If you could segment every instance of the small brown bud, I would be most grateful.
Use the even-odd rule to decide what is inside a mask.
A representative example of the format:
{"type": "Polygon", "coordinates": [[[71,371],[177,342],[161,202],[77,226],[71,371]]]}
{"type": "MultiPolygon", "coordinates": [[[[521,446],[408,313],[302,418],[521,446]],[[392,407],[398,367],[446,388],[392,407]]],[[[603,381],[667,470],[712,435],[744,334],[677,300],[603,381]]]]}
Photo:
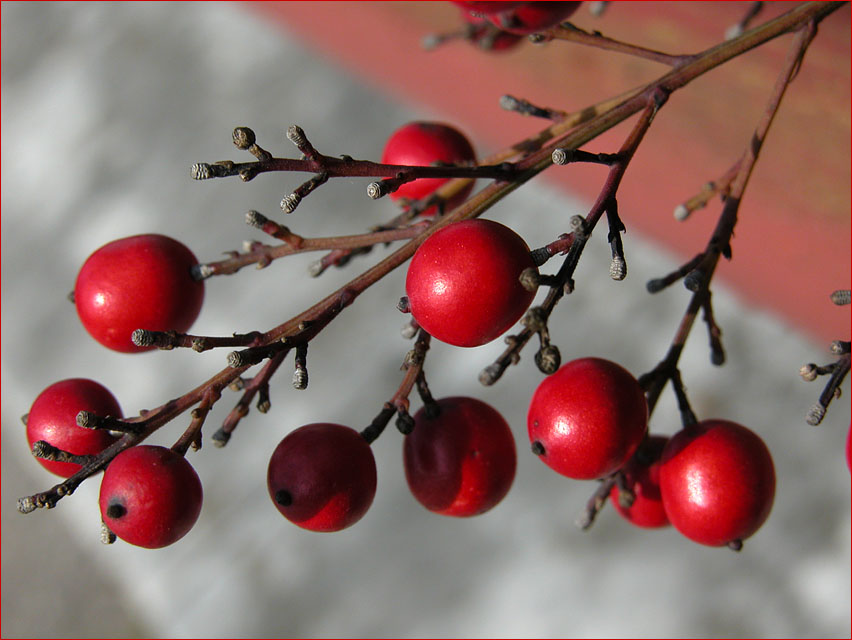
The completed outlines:
{"type": "Polygon", "coordinates": [[[626,262],[622,256],[617,255],[612,258],[610,266],[610,276],[613,280],[618,281],[624,280],[627,274],[627,267],[626,262]]]}
{"type": "Polygon", "coordinates": [[[557,347],[551,344],[548,344],[540,349],[534,356],[536,364],[540,371],[546,375],[550,375],[554,373],[558,370],[561,363],[561,355],[557,347]]]}
{"type": "Polygon", "coordinates": [[[289,214],[293,212],[301,201],[302,197],[295,193],[291,193],[283,198],[280,203],[280,207],[285,213],[289,214]]]}
{"type": "Polygon", "coordinates": [[[193,180],[206,180],[215,177],[211,165],[207,163],[197,163],[192,165],[190,173],[193,180]]]}
{"type": "Polygon", "coordinates": [[[817,367],[814,363],[809,363],[802,366],[799,371],[799,375],[803,378],[802,379],[808,382],[812,381],[816,379],[818,375],[817,371],[817,367]]]}
{"type": "Polygon", "coordinates": [[[367,187],[366,192],[368,196],[372,199],[378,199],[386,195],[388,191],[386,184],[383,182],[371,182],[367,187]]]}
{"type": "Polygon", "coordinates": [[[538,270],[532,266],[528,268],[524,269],[520,275],[519,280],[524,289],[530,292],[534,292],[538,289],[540,282],[540,276],[538,270]]]}
{"type": "Polygon", "coordinates": [[[286,135],[289,140],[300,149],[307,144],[307,138],[302,128],[297,125],[291,125],[287,130],[286,135]]]}
{"type": "Polygon", "coordinates": [[[233,141],[235,145],[238,148],[242,150],[246,150],[256,143],[256,136],[252,129],[245,127],[236,127],[233,132],[233,141]]]}

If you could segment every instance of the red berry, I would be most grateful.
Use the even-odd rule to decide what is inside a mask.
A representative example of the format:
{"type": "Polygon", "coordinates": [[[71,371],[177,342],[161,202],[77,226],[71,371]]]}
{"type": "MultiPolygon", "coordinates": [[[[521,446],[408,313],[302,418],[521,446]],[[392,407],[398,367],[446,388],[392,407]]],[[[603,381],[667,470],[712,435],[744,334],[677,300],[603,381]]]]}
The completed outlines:
{"type": "Polygon", "coordinates": [[[632,524],[645,528],[657,528],[670,525],[662,501],[659,484],[660,457],[668,440],[666,436],[653,435],[646,439],[623,469],[627,488],[633,493],[634,498],[631,506],[622,506],[619,500],[619,488],[614,486],[610,495],[612,503],[619,514],[632,524]]]}
{"type": "Polygon", "coordinates": [[[635,452],[646,432],[648,412],[645,396],[636,379],[617,363],[598,358],[581,358],[563,365],[559,370],[542,381],[533,395],[528,414],[528,431],[533,450],[546,464],[559,473],[575,479],[592,479],[604,477],[621,468],[635,452]]]}
{"type": "Polygon", "coordinates": [[[282,439],[272,454],[268,468],[267,480],[269,493],[278,510],[291,522],[307,530],[328,532],[341,530],[354,524],[365,515],[375,496],[377,481],[376,465],[371,448],[358,431],[342,425],[327,423],[313,423],[296,429],[282,439]]]}
{"type": "Polygon", "coordinates": [[[746,539],[758,530],[770,513],[775,494],[775,474],[771,456],[762,439],[744,426],[725,420],[707,420],[683,429],[671,438],[663,453],[660,468],[660,486],[664,507],[672,525],[685,536],[696,542],[711,546],[720,546],[746,539]]]}
{"type": "Polygon", "coordinates": [[[451,0],[451,2],[468,12],[472,11],[477,13],[486,14],[498,13],[510,10],[525,3],[521,1],[503,0],[488,1],[486,0],[451,0]]]}
{"type": "MultiPolygon", "coordinates": [[[[476,158],[472,145],[464,135],[456,129],[446,124],[429,122],[411,122],[396,130],[386,142],[381,161],[385,164],[416,166],[429,166],[436,162],[459,165],[475,164],[476,158]]],[[[417,200],[427,197],[449,180],[448,178],[422,178],[403,184],[389,196],[394,200],[403,199],[417,200]]],[[[447,203],[447,208],[451,209],[465,200],[473,189],[472,182],[447,203]]]]}
{"type": "MultiPolygon", "coordinates": [[[[56,382],[41,392],[32,405],[26,420],[26,433],[30,448],[36,441],[45,441],[57,448],[75,455],[96,455],[116,440],[108,431],[83,428],[77,425],[76,417],[79,412],[85,410],[100,416],[122,417],[122,411],[115,397],[103,386],[93,380],[77,378],[56,382]]],[[[80,464],[37,459],[48,470],[62,477],[70,477],[81,468],[80,464]]]]}
{"type": "Polygon", "coordinates": [[[473,219],[455,223],[437,231],[424,242],[414,254],[407,273],[406,290],[412,315],[418,324],[437,339],[456,346],[472,347],[485,344],[501,335],[521,317],[536,294],[525,289],[518,279],[526,268],[535,268],[528,246],[520,236],[506,226],[490,220],[473,219]]]}
{"type": "Polygon", "coordinates": [[[198,519],[202,505],[203,494],[200,479],[190,463],[181,455],[163,446],[140,445],[125,450],[116,456],[107,467],[101,483],[99,505],[104,524],[117,536],[128,543],[145,548],[161,548],[174,543],[188,533],[198,519]]]}
{"type": "Polygon", "coordinates": [[[504,498],[512,485],[516,468],[516,450],[511,429],[499,412],[484,402],[468,397],[449,397],[437,402],[440,413],[434,417],[429,418],[425,407],[416,413],[414,430],[405,438],[403,450],[405,472],[409,487],[415,498],[428,509],[443,515],[462,517],[477,515],[490,510],[504,498]]]}
{"type": "Polygon", "coordinates": [[[507,12],[502,12],[488,17],[494,24],[503,30],[515,34],[526,35],[543,31],[555,26],[567,19],[577,10],[581,2],[535,1],[537,2],[525,2],[507,12]]]}
{"type": "Polygon", "coordinates": [[[180,242],[159,234],[144,234],[120,239],[109,243],[98,249],[86,260],[77,277],[74,298],[79,317],[87,331],[104,346],[123,352],[137,352],[150,350],[155,347],[137,347],[130,339],[135,329],[186,332],[199,314],[204,296],[204,283],[192,278],[191,269],[198,262],[192,252],[180,242]]]}

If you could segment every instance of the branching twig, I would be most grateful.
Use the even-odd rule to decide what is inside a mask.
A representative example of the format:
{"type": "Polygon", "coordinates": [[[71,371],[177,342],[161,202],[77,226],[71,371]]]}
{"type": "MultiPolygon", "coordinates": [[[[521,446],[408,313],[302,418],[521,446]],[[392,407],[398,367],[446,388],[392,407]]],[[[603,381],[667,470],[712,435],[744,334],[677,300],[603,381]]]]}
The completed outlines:
{"type": "MultiPolygon", "coordinates": [[[[538,368],[545,374],[554,373],[558,368],[561,360],[558,348],[550,344],[547,323],[550,315],[558,302],[565,293],[570,293],[574,287],[573,274],[586,243],[596,223],[606,211],[612,211],[611,222],[616,230],[616,236],[610,229],[610,241],[619,245],[619,250],[614,249],[613,258],[623,260],[623,253],[620,249],[620,232],[624,229],[617,214],[616,193],[627,167],[660,106],[665,102],[668,94],[652,89],[648,91],[646,108],[619,151],[611,155],[610,170],[601,192],[586,218],[575,216],[570,220],[572,225],[571,240],[564,263],[553,278],[538,277],[538,282],[551,287],[542,306],[530,309],[524,318],[525,329],[517,335],[506,337],[508,347],[498,359],[482,371],[478,379],[485,385],[494,384],[502,375],[510,364],[516,364],[520,358],[520,352],[535,332],[540,338],[540,348],[535,357],[538,368]]],[[[556,147],[551,155],[563,155],[565,147],[556,147]]],[[[626,263],[622,270],[626,274],[626,263]]]]}
{"type": "MultiPolygon", "coordinates": [[[[410,167],[358,161],[348,157],[333,158],[317,153],[302,140],[293,140],[306,157],[298,160],[275,158],[257,145],[252,132],[245,127],[234,131],[235,144],[255,156],[256,162],[238,163],[227,161],[212,164],[200,163],[193,166],[192,177],[198,179],[235,175],[249,181],[259,173],[270,171],[305,171],[330,178],[339,176],[392,177],[403,174],[415,177],[487,178],[495,180],[452,211],[437,219],[402,246],[378,263],[301,313],[263,333],[255,349],[268,348],[263,357],[277,359],[283,352],[277,345],[292,339],[290,346],[311,340],[363,292],[409,259],[420,244],[434,232],[453,223],[478,216],[552,164],[552,152],[557,149],[576,149],[635,114],[648,108],[650,98],[668,95],[710,70],[770,40],[808,24],[813,25],[843,4],[815,2],[802,5],[779,17],[704,52],[675,61],[673,69],[650,84],[554,123],[542,131],[502,152],[508,157],[521,156],[516,163],[474,167],[410,167]]],[[[138,429],[138,433],[127,433],[88,462],[74,475],[47,491],[20,499],[17,506],[21,512],[29,512],[40,507],[53,507],[60,498],[73,492],[84,479],[100,471],[120,452],[143,441],[162,426],[201,402],[207,402],[206,410],[221,391],[244,374],[260,352],[256,351],[246,358],[242,357],[183,395],[139,416],[125,421],[138,429]]],[[[752,157],[734,181],[711,246],[716,255],[725,253],[735,221],[739,200],[753,164],[752,157]]],[[[618,172],[623,160],[611,167],[608,182],[602,192],[603,202],[596,204],[585,223],[591,227],[605,211],[604,203],[614,196],[614,189],[607,194],[609,184],[621,180],[618,172]]],[[[813,34],[812,28],[796,39],[800,48],[788,79],[782,83],[782,92],[797,67],[807,42],[813,34]]],[[[700,291],[694,294],[695,308],[692,303],[677,335],[688,333],[689,318],[702,306],[700,291]]],[[[452,180],[438,191],[442,196],[463,181],[452,180]]],[[[764,136],[756,135],[752,150],[755,159],[764,136]]],[[[576,233],[565,259],[581,244],[576,233]]],[[[704,284],[712,275],[712,270],[705,275],[704,284]]],[[[565,273],[565,283],[570,282],[570,274],[565,273]]]]}
{"type": "Polygon", "coordinates": [[[241,398],[225,419],[221,427],[212,436],[213,443],[218,447],[222,447],[226,445],[241,419],[248,414],[249,407],[255,396],[259,396],[257,406],[258,412],[265,413],[270,409],[269,390],[269,381],[285,358],[289,351],[282,351],[269,359],[255,376],[244,385],[244,392],[241,398]]]}
{"type": "MultiPolygon", "coordinates": [[[[740,203],[764,140],[786,90],[799,68],[802,58],[816,31],[815,22],[804,24],[797,34],[786,59],[785,65],[777,80],[766,109],[740,162],[738,170],[731,182],[730,189],[717,224],[705,250],[685,266],[664,278],[651,281],[647,287],[652,293],[660,290],[679,277],[684,277],[688,288],[693,294],[665,358],[651,371],[639,377],[639,383],[645,390],[648,403],[649,415],[653,413],[665,384],[670,381],[676,396],[684,427],[694,424],[697,419],[689,404],[678,366],[679,359],[698,312],[703,308],[711,339],[711,361],[720,365],[724,357],[719,339],[720,331],[712,314],[710,283],[720,256],[731,257],[730,243],[736,223],[740,203]]],[[[594,516],[604,501],[600,489],[590,501],[586,511],[594,516]]],[[[737,550],[741,549],[741,543],[731,547],[737,550]]],[[[582,526],[588,521],[584,520],[578,523],[582,526]]]]}
{"type": "Polygon", "coordinates": [[[413,348],[406,355],[401,367],[405,374],[398,388],[389,401],[385,402],[381,411],[368,427],[360,433],[368,443],[372,443],[384,430],[393,415],[397,415],[396,425],[399,431],[404,434],[410,433],[414,427],[414,421],[409,412],[410,405],[409,397],[416,384],[420,396],[427,402],[427,398],[431,398],[423,372],[423,366],[432,336],[421,328],[413,348]]]}
{"type": "Polygon", "coordinates": [[[290,255],[313,251],[349,251],[369,248],[379,244],[412,238],[423,232],[429,222],[423,222],[411,226],[353,235],[321,238],[301,238],[297,245],[289,243],[273,246],[251,242],[244,253],[231,252],[228,258],[220,261],[201,264],[196,268],[200,278],[204,279],[217,275],[230,275],[251,264],[255,264],[260,268],[268,266],[274,260],[290,255]]]}
{"type": "MultiPolygon", "coordinates": [[[[849,372],[852,361],[852,342],[848,341],[836,340],[831,343],[830,351],[839,357],[835,362],[821,367],[811,363],[804,365],[799,372],[804,381],[812,381],[821,376],[829,376],[828,380],[817,401],[808,412],[806,421],[809,425],[816,426],[821,423],[832,400],[840,396],[840,386],[849,372]]],[[[830,296],[833,303],[839,306],[850,304],[850,290],[836,290],[830,296]]]]}

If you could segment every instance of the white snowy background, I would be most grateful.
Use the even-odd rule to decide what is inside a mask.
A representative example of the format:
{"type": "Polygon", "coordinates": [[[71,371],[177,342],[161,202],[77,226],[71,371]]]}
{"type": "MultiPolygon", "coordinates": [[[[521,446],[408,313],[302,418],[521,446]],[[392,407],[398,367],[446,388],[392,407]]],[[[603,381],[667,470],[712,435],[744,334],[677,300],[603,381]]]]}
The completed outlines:
{"type": "MultiPolygon", "coordinates": [[[[264,482],[269,453],[288,431],[309,421],[336,421],[363,428],[400,382],[399,362],[410,345],[398,335],[405,318],[394,307],[403,290],[402,270],[367,292],[310,346],[310,388],[294,391],[285,365],[274,382],[270,414],[250,413],[224,450],[209,444],[190,457],[205,485],[205,504],[198,524],[183,541],[159,552],[100,543],[96,477],[48,513],[16,514],[15,498],[50,487],[56,480],[30,459],[20,419],[41,389],[61,378],[87,376],[108,385],[129,415],[181,394],[224,367],[224,352],[157,352],[131,356],[105,351],[86,335],[66,298],[81,264],[94,249],[117,237],[146,232],[171,234],[207,262],[263,233],[245,227],[243,215],[251,208],[279,220],[278,201],[306,176],[265,175],[246,185],[236,178],[198,183],[188,177],[192,162],[246,158],[229,141],[234,125],[254,127],[259,143],[277,155],[296,155],[283,132],[297,122],[322,152],[377,160],[387,133],[412,118],[442,119],[442,114],[412,109],[363,86],[249,11],[229,3],[2,3],[2,629],[4,637],[224,637],[399,636],[850,637],[850,476],[842,452],[850,420],[848,395],[832,407],[822,427],[808,427],[803,418],[822,386],[801,382],[796,373],[802,362],[828,362],[827,345],[813,342],[721,288],[713,297],[730,361],[721,369],[709,366],[704,327],[698,324],[681,364],[697,415],[737,420],[761,434],[773,453],[779,481],[772,517],[739,554],[695,545],[671,530],[649,532],[633,528],[607,508],[589,533],[577,530],[572,521],[596,484],[561,479],[529,453],[524,424],[528,400],[539,379],[530,353],[493,388],[481,388],[476,374],[504,348],[500,342],[469,351],[434,344],[425,369],[435,395],[474,394],[501,410],[515,431],[520,460],[513,490],[497,509],[473,520],[448,519],[425,511],[408,493],[401,467],[401,436],[391,428],[374,445],[380,476],[374,506],[359,524],[339,534],[312,534],[287,523],[270,503],[264,482]]],[[[552,329],[565,361],[590,354],[617,360],[637,375],[652,368],[665,352],[689,297],[681,286],[650,299],[643,282],[677,266],[665,251],[633,233],[625,237],[630,274],[624,284],[609,281],[607,243],[594,237],[577,271],[578,290],[558,307],[552,329]]],[[[205,308],[192,331],[212,335],[268,328],[299,312],[386,253],[384,248],[313,281],[305,272],[315,253],[208,282],[205,308]]],[[[341,180],[323,186],[286,223],[303,236],[357,233],[394,215],[393,204],[365,197],[366,180],[341,180]]],[[[537,180],[488,212],[539,247],[563,229],[566,216],[588,209],[537,180]]],[[[679,420],[668,390],[651,421],[653,432],[672,433],[679,420]]],[[[153,436],[152,442],[170,446],[189,422],[185,415],[153,436]]],[[[239,396],[225,395],[208,421],[207,437],[239,396]]]]}

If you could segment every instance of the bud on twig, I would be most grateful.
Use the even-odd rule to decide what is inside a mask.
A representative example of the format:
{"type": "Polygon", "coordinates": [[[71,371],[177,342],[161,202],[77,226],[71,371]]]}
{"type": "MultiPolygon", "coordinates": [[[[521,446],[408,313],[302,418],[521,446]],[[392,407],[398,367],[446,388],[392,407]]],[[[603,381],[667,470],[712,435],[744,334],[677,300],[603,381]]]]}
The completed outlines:
{"type": "Polygon", "coordinates": [[[379,182],[371,182],[367,187],[366,192],[368,196],[372,199],[378,199],[388,194],[389,192],[386,184],[383,180],[379,182]]]}
{"type": "Polygon", "coordinates": [[[849,305],[852,298],[852,291],[848,290],[837,290],[832,293],[830,297],[832,302],[836,305],[849,305]]]}
{"type": "Polygon", "coordinates": [[[540,371],[546,375],[550,375],[554,373],[559,369],[561,362],[561,356],[557,346],[548,344],[541,347],[539,351],[534,355],[536,365],[540,371]]]}
{"type": "Polygon", "coordinates": [[[308,343],[301,343],[296,348],[296,352],[294,361],[295,369],[292,381],[293,387],[298,390],[303,390],[307,388],[308,382],[307,359],[308,343]]]}
{"type": "Polygon", "coordinates": [[[280,207],[284,212],[288,214],[293,213],[301,201],[302,197],[295,193],[291,193],[283,198],[280,203],[280,207]]]}
{"type": "Polygon", "coordinates": [[[236,127],[233,132],[233,141],[236,147],[242,150],[248,150],[256,141],[256,136],[252,129],[245,127],[236,127]]]}
{"type": "Polygon", "coordinates": [[[618,281],[624,280],[627,273],[627,267],[626,262],[622,256],[617,255],[612,257],[609,271],[611,279],[618,281]]]}

